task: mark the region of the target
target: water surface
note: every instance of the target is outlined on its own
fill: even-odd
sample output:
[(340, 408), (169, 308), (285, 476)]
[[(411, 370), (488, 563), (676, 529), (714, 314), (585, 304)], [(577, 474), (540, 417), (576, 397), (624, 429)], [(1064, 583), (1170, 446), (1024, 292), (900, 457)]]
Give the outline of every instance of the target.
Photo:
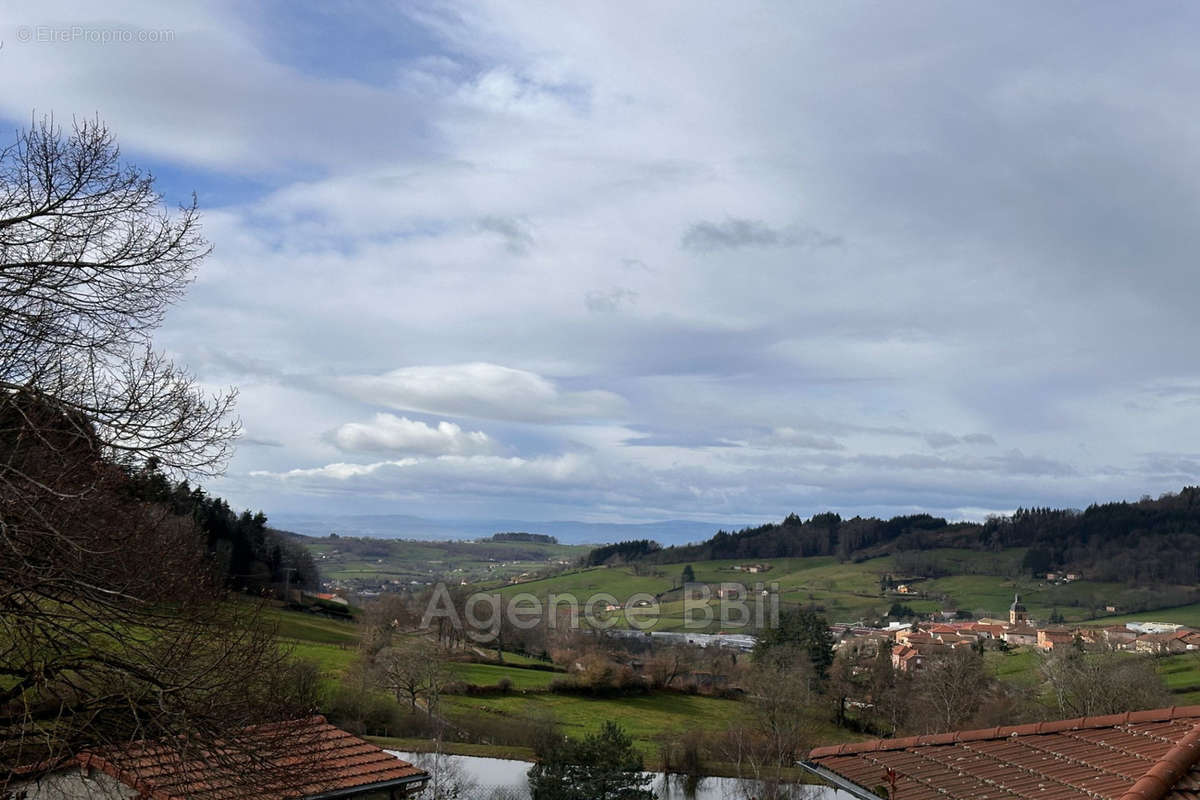
[[(507, 800), (514, 798), (528, 798), (527, 772), (532, 765), (523, 761), (483, 757), (389, 751), (403, 759), (419, 765), (432, 773), (436, 770), (451, 780), (474, 784), (469, 796), (486, 800), (493, 792)], [(709, 777), (691, 781), (681, 776), (667, 776), (662, 773), (650, 773), (653, 777), (652, 787), (661, 800), (735, 800), (747, 797), (738, 779)], [(848, 793), (826, 787), (806, 786), (802, 795), (807, 800), (854, 800)]]

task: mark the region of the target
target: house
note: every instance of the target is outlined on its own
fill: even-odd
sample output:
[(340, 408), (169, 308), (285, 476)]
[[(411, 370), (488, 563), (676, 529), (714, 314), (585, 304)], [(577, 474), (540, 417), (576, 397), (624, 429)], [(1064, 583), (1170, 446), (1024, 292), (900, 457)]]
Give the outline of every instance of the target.
[(736, 565), (732, 568), (736, 571), (742, 571), (750, 573), (759, 573), (769, 571), (773, 565), (762, 563), (756, 563), (754, 564), (748, 564)]
[(351, 734), (327, 723), (324, 717), (316, 717), (248, 728), (235, 735), (214, 755), (206, 751), (183, 751), (172, 741), (145, 741), (81, 752), (60, 768), (8, 787), (29, 800), (59, 800), (63, 798), (87, 798), (91, 800), (129, 800), (145, 798), (156, 800), (313, 800), (336, 797), (340, 800), (399, 800), (422, 791), (430, 774)]
[(1036, 635), (1036, 645), (1040, 650), (1048, 652), (1053, 650), (1071, 646), (1074, 642), (1075, 637), (1072, 632), (1064, 629), (1038, 629)]
[(978, 640), (976, 636), (964, 626), (956, 626), (940, 624), (936, 624), (928, 628), (929, 637), (939, 643), (952, 649), (960, 647), (968, 647), (976, 644)]
[(1115, 624), (1105, 626), (1101, 629), (1103, 633), (1105, 640), (1109, 645), (1115, 648), (1122, 648), (1135, 640), (1138, 634), (1124, 625)]
[(1132, 645), (1133, 650), (1140, 653), (1146, 653), (1156, 655), (1168, 653), (1168, 645), (1172, 635), (1168, 633), (1145, 633), (1137, 636)]
[(1004, 626), (1000, 624), (991, 624), (979, 622), (971, 624), (965, 628), (980, 638), (993, 639), (1000, 639), (1005, 631)]
[(1200, 634), (1189, 629), (1182, 629), (1174, 632), (1150, 633), (1137, 636), (1133, 643), (1133, 649), (1138, 652), (1150, 653), (1155, 655), (1184, 652), (1197, 649), (1200, 644)]
[(937, 640), (930, 634), (921, 630), (905, 630), (896, 634), (896, 639), (898, 643), (914, 646), (925, 644), (932, 644)]
[(915, 672), (923, 667), (924, 658), (916, 648), (906, 645), (898, 645), (892, 650), (891, 657), (893, 669), (903, 672)]
[(982, 798), (1057, 800), (1189, 800), (1196, 797), (1200, 778), (1200, 705), (993, 728), (820, 747), (812, 750), (802, 767), (858, 800), (941, 798), (945, 800), (975, 800)]
[(901, 584), (896, 587), (897, 593), (904, 594), (909, 594), (915, 591), (907, 584)]
[(1037, 645), (1038, 639), (1038, 630), (1029, 625), (1021, 625), (1013, 626), (1007, 629), (1002, 636), (1003, 640), (1011, 646), (1032, 645)]

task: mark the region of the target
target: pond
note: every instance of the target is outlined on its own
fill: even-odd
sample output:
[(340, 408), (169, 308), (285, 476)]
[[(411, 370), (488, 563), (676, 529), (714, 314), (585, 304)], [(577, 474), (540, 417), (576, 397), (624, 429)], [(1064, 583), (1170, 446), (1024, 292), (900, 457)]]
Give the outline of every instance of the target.
[[(401, 758), (416, 764), (438, 776), (465, 788), (463, 795), (482, 800), (519, 800), (528, 798), (527, 772), (532, 764), (523, 761), (469, 756), (442, 755), (389, 751)], [(649, 773), (654, 776), (651, 786), (661, 800), (736, 800), (747, 796), (741, 782), (731, 778), (708, 777), (699, 779), (690, 786), (688, 779), (678, 776), (667, 776), (661, 773)], [(845, 792), (822, 786), (804, 786), (798, 788), (796, 797), (806, 800), (853, 800), (852, 796)]]

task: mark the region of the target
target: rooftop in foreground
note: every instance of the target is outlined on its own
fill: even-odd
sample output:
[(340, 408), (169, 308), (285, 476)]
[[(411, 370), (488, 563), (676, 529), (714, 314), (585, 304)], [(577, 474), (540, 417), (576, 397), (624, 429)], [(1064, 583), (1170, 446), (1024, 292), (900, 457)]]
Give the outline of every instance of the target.
[(117, 798), (137, 797), (158, 800), (313, 800), (317, 798), (404, 797), (421, 788), (428, 777), (428, 773), (329, 723), (322, 716), (248, 728), (234, 735), (221, 753), (186, 753), (170, 743), (145, 741), (79, 753), (68, 766), (16, 787), (34, 800), (66, 797)]
[(1200, 706), (1186, 706), (1110, 715), (814, 748), (805, 766), (862, 799), (891, 796), (892, 800), (1026, 800), (1200, 800)]

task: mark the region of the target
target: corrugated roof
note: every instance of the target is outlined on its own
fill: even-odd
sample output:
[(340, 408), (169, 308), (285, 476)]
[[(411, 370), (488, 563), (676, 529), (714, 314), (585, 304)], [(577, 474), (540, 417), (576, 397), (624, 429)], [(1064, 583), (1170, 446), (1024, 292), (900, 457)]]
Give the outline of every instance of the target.
[(426, 772), (347, 732), (327, 723), (324, 717), (315, 717), (246, 729), (215, 752), (185, 754), (176, 746), (148, 740), (123, 747), (83, 753), (75, 759), (81, 768), (101, 771), (154, 800), (290, 800), (424, 776)]
[(821, 747), (810, 752), (810, 761), (872, 792), (888, 783), (885, 773), (892, 769), (897, 777), (894, 800), (1019, 800), (1027, 797), (1042, 800), (1200, 800), (1200, 705), (1103, 716)]

